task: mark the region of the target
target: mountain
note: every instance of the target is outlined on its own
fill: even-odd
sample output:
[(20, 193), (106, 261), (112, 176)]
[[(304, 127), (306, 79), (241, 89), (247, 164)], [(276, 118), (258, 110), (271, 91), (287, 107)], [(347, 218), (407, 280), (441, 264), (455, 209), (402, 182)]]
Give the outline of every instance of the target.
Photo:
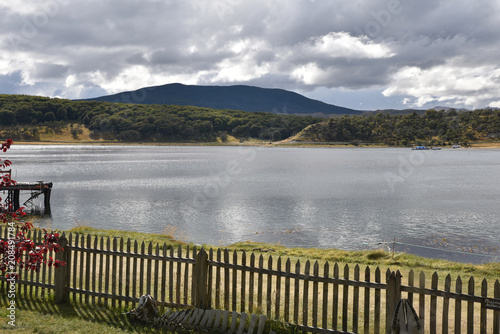
[(151, 104), (186, 105), (218, 109), (228, 109), (252, 112), (258, 111), (285, 114), (316, 115), (326, 115), (361, 114), (362, 111), (332, 105), (316, 100), (311, 99), (296, 93), (281, 89), (272, 89), (241, 85), (229, 86), (208, 86), (186, 85), (176, 83), (159, 86), (143, 88), (135, 91), (124, 92), (112, 95), (88, 99), (83, 101), (103, 101), (121, 103)]

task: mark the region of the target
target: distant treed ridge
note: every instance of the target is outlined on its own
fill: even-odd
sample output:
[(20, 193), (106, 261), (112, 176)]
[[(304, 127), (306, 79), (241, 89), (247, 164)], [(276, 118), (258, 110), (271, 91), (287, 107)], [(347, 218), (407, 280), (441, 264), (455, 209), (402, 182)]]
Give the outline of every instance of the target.
[(322, 121), (322, 118), (260, 112), (247, 112), (235, 110), (220, 110), (188, 106), (162, 105), (149, 105), (85, 101), (74, 101), (33, 96), (15, 95), (0, 95), (0, 126), (2, 126), (2, 136), (18, 140), (37, 140), (41, 126), (46, 131), (51, 130), (56, 131), (70, 123), (79, 123), (88, 128), (92, 139), (116, 140), (129, 142), (144, 141), (166, 142), (171, 141), (195, 141), (206, 142), (215, 141), (217, 137), (224, 141), (229, 134), (239, 139), (254, 138), (273, 141), (284, 139), (301, 131), (304, 127)]
[(476, 141), (494, 141), (500, 139), (500, 110), (480, 109), (473, 111), (464, 111), (458, 112), (453, 109), (446, 111), (438, 111), (430, 109), (421, 115), (415, 112), (403, 115), (394, 115), (379, 113), (374, 115), (356, 116), (346, 116), (331, 118), (327, 121), (312, 125), (301, 132), (297, 139), (303, 141), (330, 142), (357, 142), (380, 143), (397, 146), (408, 146), (413, 144), (442, 145), (457, 143), (465, 144)]

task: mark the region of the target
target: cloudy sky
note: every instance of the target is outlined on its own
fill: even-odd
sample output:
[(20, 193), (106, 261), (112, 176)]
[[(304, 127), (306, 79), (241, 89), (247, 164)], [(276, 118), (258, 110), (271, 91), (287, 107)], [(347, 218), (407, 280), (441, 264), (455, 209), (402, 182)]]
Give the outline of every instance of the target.
[(469, 108), (500, 107), (500, 1), (495, 0), (162, 0), (0, 0), (0, 94), (30, 94), (74, 99), (92, 97), (150, 86), (177, 82), (185, 84), (214, 85), (250, 84), (262, 87), (287, 89), (330, 103), (351, 108), (369, 110), (389, 108), (426, 108), (443, 105)]

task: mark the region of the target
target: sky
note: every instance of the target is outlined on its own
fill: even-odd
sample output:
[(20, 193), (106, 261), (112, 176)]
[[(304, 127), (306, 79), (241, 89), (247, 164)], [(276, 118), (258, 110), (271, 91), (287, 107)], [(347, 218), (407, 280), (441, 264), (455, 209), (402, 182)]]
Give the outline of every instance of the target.
[(170, 83), (205, 85), (249, 85), (290, 90), (327, 103), (360, 110), (419, 108), (424, 109), (440, 106), (474, 109), (500, 106), (500, 19), (500, 1), (496, 0), (163, 0), (0, 0), (0, 94), (26, 94), (74, 99), (94, 97)]

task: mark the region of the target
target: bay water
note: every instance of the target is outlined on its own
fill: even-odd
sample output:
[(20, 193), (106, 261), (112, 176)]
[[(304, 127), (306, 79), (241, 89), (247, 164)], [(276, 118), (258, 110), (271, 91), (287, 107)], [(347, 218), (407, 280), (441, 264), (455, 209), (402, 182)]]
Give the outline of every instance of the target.
[[(1, 157), (13, 161), (13, 178), (19, 182), (42, 181), (54, 183), (51, 199), (51, 216), (37, 219), (36, 224), (43, 228), (64, 230), (81, 225), (105, 229), (116, 229), (155, 233), (173, 233), (176, 238), (189, 242), (222, 246), (241, 241), (271, 242), (289, 246), (335, 248), (350, 250), (372, 248), (411, 252), (420, 255), (473, 263), (496, 262), (500, 260), (500, 149), (445, 149), (438, 151), (415, 151), (405, 148), (312, 148), (208, 146), (33, 145), (15, 145)], [(43, 198), (39, 197), (33, 204), (27, 202), (27, 207), (43, 206)]]

